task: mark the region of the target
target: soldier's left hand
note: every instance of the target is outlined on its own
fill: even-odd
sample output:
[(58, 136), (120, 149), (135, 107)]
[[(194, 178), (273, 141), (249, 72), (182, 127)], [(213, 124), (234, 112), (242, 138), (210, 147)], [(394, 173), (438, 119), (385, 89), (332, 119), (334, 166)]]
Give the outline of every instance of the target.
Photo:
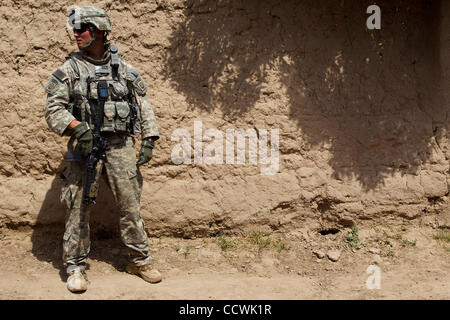
[(152, 159), (152, 151), (154, 147), (154, 140), (152, 139), (146, 139), (142, 141), (141, 148), (139, 155), (139, 159), (137, 162), (137, 166), (143, 165), (144, 164), (148, 162)]

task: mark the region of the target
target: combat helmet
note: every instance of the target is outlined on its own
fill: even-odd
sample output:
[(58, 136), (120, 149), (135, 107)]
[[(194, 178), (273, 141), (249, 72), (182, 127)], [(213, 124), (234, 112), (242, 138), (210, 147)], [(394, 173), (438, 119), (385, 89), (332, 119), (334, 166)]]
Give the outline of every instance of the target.
[(69, 9), (69, 16), (68, 23), (70, 27), (74, 29), (79, 28), (83, 24), (88, 24), (92, 39), (88, 44), (80, 49), (84, 50), (92, 46), (95, 41), (97, 40), (94, 34), (94, 28), (103, 31), (107, 33), (111, 30), (111, 23), (109, 17), (103, 9), (93, 6), (85, 6), (81, 7), (77, 7)]
[(111, 23), (109, 17), (103, 9), (93, 6), (84, 6), (72, 8), (69, 12), (69, 25), (73, 28), (80, 24), (90, 24), (94, 26), (99, 30), (108, 32), (111, 31)]

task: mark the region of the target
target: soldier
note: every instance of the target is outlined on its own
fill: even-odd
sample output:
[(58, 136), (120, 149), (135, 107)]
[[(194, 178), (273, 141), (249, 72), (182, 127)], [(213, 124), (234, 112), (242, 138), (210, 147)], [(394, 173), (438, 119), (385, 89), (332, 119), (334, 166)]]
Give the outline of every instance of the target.
[[(67, 288), (72, 292), (82, 292), (87, 290), (86, 261), (90, 250), (89, 229), (89, 215), (83, 203), (83, 191), (85, 184), (87, 164), (86, 159), (91, 155), (96, 131), (104, 143), (103, 160), (98, 161), (95, 168), (96, 184), (100, 175), (106, 176), (106, 180), (120, 209), (120, 229), (121, 239), (128, 248), (131, 260), (126, 269), (128, 273), (139, 275), (148, 282), (155, 283), (161, 281), (161, 274), (150, 266), (149, 244), (140, 213), (140, 199), (142, 188), (142, 177), (138, 167), (151, 160), (154, 143), (159, 137), (154, 114), (146, 94), (147, 86), (140, 74), (135, 68), (123, 60), (117, 52), (117, 48), (109, 43), (107, 36), (111, 29), (110, 19), (103, 9), (91, 6), (85, 6), (73, 10), (69, 15), (69, 22), (73, 27), (73, 33), (80, 51), (70, 54), (62, 65), (53, 72), (45, 88), (47, 95), (45, 118), (50, 129), (60, 135), (71, 136), (68, 145), (67, 159), (69, 166), (64, 169), (61, 176), (66, 181), (61, 194), (61, 200), (67, 209), (65, 228), (63, 239), (63, 262), (68, 275)], [(137, 162), (134, 146), (134, 136), (140, 132), (142, 140), (139, 158)], [(94, 121), (101, 110), (104, 115), (100, 121)], [(92, 186), (90, 191), (95, 193), (96, 188)]]

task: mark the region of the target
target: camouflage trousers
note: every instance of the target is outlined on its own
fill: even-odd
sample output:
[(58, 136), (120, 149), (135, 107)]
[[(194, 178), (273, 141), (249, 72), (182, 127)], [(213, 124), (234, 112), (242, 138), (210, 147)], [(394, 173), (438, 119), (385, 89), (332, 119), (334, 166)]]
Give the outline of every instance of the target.
[[(134, 140), (131, 136), (125, 137), (114, 135), (107, 138), (109, 143), (109, 149), (106, 153), (106, 162), (97, 167), (97, 177), (103, 176), (112, 193), (120, 211), (120, 234), (122, 242), (129, 248), (129, 253), (132, 262), (139, 266), (150, 264), (150, 260), (148, 240), (144, 227), (144, 223), (140, 215), (140, 200), (142, 189), (142, 177), (136, 165), (136, 155), (134, 147)], [(63, 172), (65, 183), (61, 193), (61, 201), (67, 209), (65, 224), (65, 232), (63, 238), (63, 262), (65, 267), (76, 266), (84, 268), (90, 249), (89, 209), (86, 213), (85, 219), (81, 219), (82, 198), (83, 188), (86, 171), (86, 163), (80, 162), (70, 162)]]

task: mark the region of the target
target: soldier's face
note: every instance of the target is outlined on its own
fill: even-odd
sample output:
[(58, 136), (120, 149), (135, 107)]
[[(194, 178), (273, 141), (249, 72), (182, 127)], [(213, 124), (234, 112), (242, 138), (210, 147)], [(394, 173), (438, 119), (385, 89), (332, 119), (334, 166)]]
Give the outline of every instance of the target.
[[(83, 48), (87, 45), (89, 44), (92, 39), (92, 37), (91, 33), (89, 29), (86, 25), (81, 25), (81, 29), (73, 29), (75, 40), (76, 38), (77, 45), (79, 49)], [(103, 39), (103, 31), (98, 30), (94, 28), (94, 34), (97, 40), (98, 39)]]
[(82, 25), (80, 29), (75, 29), (73, 30), (75, 39), (76, 39), (77, 45), (80, 49), (81, 48), (89, 44), (89, 42), (93, 39), (89, 30), (86, 26)]

